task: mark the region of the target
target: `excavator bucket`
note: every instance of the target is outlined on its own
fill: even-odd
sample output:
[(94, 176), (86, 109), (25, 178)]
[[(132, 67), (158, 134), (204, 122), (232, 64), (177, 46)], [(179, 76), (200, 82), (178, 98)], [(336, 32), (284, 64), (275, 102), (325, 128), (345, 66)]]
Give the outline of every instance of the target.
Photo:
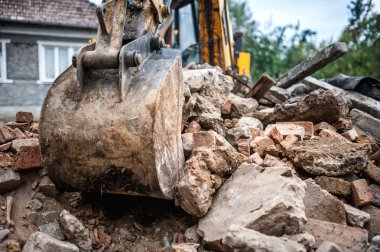
[[(60, 189), (148, 196), (171, 199), (173, 195), (173, 189), (184, 161), (181, 137), (181, 115), (183, 99), (183, 85), (181, 59), (163, 58), (159, 50), (163, 42), (147, 28), (147, 24), (155, 26), (161, 19), (156, 12), (165, 7), (158, 1), (136, 1), (135, 5), (126, 0), (113, 0), (98, 8), (99, 29), (96, 43), (83, 47), (73, 59), (73, 64), (54, 81), (47, 94), (42, 108), (40, 120), (40, 145), (43, 162), (49, 176)], [(141, 25), (141, 20), (147, 21)]]

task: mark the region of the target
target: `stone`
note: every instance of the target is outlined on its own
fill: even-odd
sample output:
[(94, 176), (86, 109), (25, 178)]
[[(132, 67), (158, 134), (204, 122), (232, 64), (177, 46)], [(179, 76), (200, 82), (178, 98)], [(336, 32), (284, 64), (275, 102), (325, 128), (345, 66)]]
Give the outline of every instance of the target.
[(374, 206), (370, 205), (363, 207), (361, 210), (369, 214), (370, 214), (370, 218), (368, 227), (369, 237), (370, 241), (374, 236), (380, 235), (380, 209)]
[(372, 184), (368, 186), (372, 189), (372, 190), (374, 198), (373, 203), (376, 207), (380, 207), (380, 186), (375, 184)]
[(227, 235), (223, 238), (223, 243), (227, 245), (235, 251), (260, 251), (283, 252), (306, 252), (305, 247), (292, 240), (285, 238), (281, 238), (273, 236), (269, 236), (256, 231), (251, 229), (245, 228), (241, 226), (237, 225), (231, 225), (228, 230)]
[(6, 151), (11, 147), (12, 143), (13, 142), (10, 142), (0, 145), (0, 152), (5, 152)]
[(261, 165), (263, 162), (264, 161), (261, 157), (256, 151), (255, 153), (250, 156), (250, 158), (252, 161), (254, 163), (258, 165)]
[(317, 249), (322, 243), (327, 241), (335, 243), (338, 246), (344, 251), (349, 251), (358, 252), (365, 251), (367, 246), (368, 238), (368, 232), (363, 229), (346, 226), (335, 223), (308, 218), (307, 222), (305, 226), (305, 231), (311, 233), (315, 238), (315, 242), (314, 249)]
[(358, 135), (355, 129), (351, 129), (351, 130), (345, 132), (341, 134), (344, 137), (348, 140), (352, 142), (353, 142), (357, 139)]
[(248, 139), (240, 139), (235, 143), (237, 144), (237, 148), (238, 152), (248, 157), (250, 156), (250, 148), (251, 150), (250, 144), (250, 140)]
[(304, 181), (307, 185), (305, 197), (303, 201), (305, 206), (305, 210), (307, 218), (311, 218), (326, 221), (328, 221), (344, 225), (346, 224), (346, 214), (343, 202), (338, 199), (329, 193), (325, 190), (324, 190), (311, 179), (308, 179)]
[(341, 196), (345, 197), (351, 195), (351, 183), (340, 178), (331, 177), (323, 176), (319, 176), (314, 179), (315, 183), (319, 185), (321, 188), (335, 195)]
[(286, 123), (282, 124), (271, 124), (266, 127), (264, 134), (268, 137), (273, 128), (277, 128), (281, 135), (285, 137), (289, 135), (293, 135), (298, 137), (299, 140), (303, 140), (305, 132), (304, 128), (301, 126), (295, 124), (291, 124)]
[(351, 143), (338, 139), (329, 137), (323, 138), (315, 138), (299, 142), (292, 144), (285, 152), (286, 156), (293, 162), (295, 166), (300, 167), (307, 172), (313, 175), (338, 176), (361, 171), (365, 169), (368, 157), (369, 147), (366, 145)]
[(55, 198), (59, 195), (59, 191), (57, 189), (55, 185), (48, 176), (44, 176), (40, 182), (39, 185), (39, 192), (40, 192), (46, 196)]
[(19, 123), (32, 123), (33, 121), (33, 114), (30, 112), (17, 112), (16, 115), (16, 122)]
[(0, 242), (1, 242), (7, 237), (10, 232), (9, 229), (2, 229), (4, 230), (0, 230)]
[(33, 122), (31, 125), (30, 129), (32, 133), (39, 134), (39, 123), (37, 122)]
[(314, 236), (309, 233), (305, 232), (306, 233), (302, 233), (291, 235), (285, 235), (281, 237), (286, 238), (287, 238), (296, 242), (303, 245), (307, 250), (307, 251), (311, 251), (315, 244), (315, 240)]
[(221, 109), (226, 102), (230, 92), (233, 87), (233, 82), (226, 76), (214, 69), (198, 69), (196, 70), (187, 70), (183, 71), (183, 75), (184, 83), (189, 86), (192, 96), (196, 101), (192, 110), (192, 115), (196, 117), (198, 122), (202, 128), (207, 130), (212, 129), (223, 136), (225, 128), (221, 115)]
[(59, 221), (62, 227), (63, 227), (63, 231), (66, 237), (77, 246), (78, 246), (81, 251), (92, 251), (92, 242), (82, 223), (74, 216), (66, 210), (62, 210), (59, 216)]
[(0, 122), (0, 144), (3, 144), (13, 140), (14, 138), (14, 137), (9, 130), (4, 124), (5, 123)]
[(271, 155), (267, 154), (264, 159), (261, 165), (264, 167), (273, 167), (282, 166), (286, 166), (286, 164), (284, 162), (280, 161), (280, 159)]
[(380, 185), (380, 168), (369, 161), (367, 164), (367, 167), (364, 171), (364, 172), (367, 176), (368, 177), (373, 181), (379, 185)]
[(201, 130), (201, 126), (196, 121), (192, 121), (188, 126), (186, 130), (184, 131), (187, 133), (195, 133), (200, 131)]
[(197, 234), (198, 225), (193, 225), (193, 226), (185, 230), (184, 237), (185, 237), (185, 241), (189, 243), (199, 243), (200, 241), (200, 237), (198, 233)]
[(231, 115), (232, 118), (239, 118), (255, 111), (257, 108), (259, 104), (258, 103), (255, 99), (251, 98), (243, 98), (231, 93), (230, 93), (228, 97), (228, 99), (224, 106), (223, 105), (222, 113), (226, 115)]
[(15, 170), (19, 170), (42, 167), (41, 155), (40, 152), (38, 139), (33, 138), (31, 139), (17, 139), (12, 141), (12, 148), (16, 153), (16, 155), (14, 167)]
[(0, 169), (0, 193), (4, 193), (18, 188), (21, 184), (22, 183), (21, 180), (19, 173), (14, 171), (10, 169)]
[[(291, 98), (281, 105), (276, 105), (272, 113), (257, 111), (248, 115), (258, 119), (262, 122), (264, 126), (272, 123), (284, 121), (310, 121), (314, 123), (318, 123), (324, 121), (328, 123), (332, 123), (336, 121), (341, 117), (346, 116), (349, 110), (350, 103), (344, 91), (332, 90), (316, 90), (307, 95)], [(286, 104), (296, 104), (296, 107), (292, 108), (287, 108)]]
[(173, 243), (171, 246), (171, 247), (173, 250), (173, 252), (196, 252), (199, 250), (197, 250), (200, 245), (201, 244), (191, 243)]
[(289, 148), (290, 146), (298, 141), (298, 137), (294, 135), (290, 135), (286, 136), (284, 140), (280, 143), (281, 147), (285, 149), (285, 150)]
[(16, 139), (25, 139), (27, 138), (25, 134), (23, 132), (22, 133), (20, 129), (16, 128), (12, 130), (12, 134), (14, 135)]
[(276, 124), (291, 124), (303, 127), (304, 129), (304, 139), (310, 139), (314, 134), (314, 126), (312, 122), (308, 121), (296, 121), (292, 122), (276, 122)]
[(13, 156), (9, 155), (11, 154), (5, 153), (0, 153), (0, 167), (3, 168), (13, 166), (14, 160)]
[(28, 123), (22, 123), (12, 122), (8, 122), (7, 121), (6, 126), (12, 129), (18, 128), (19, 129), (23, 132), (27, 132), (29, 130), (30, 124)]
[(61, 241), (52, 237), (49, 235), (42, 232), (35, 232), (29, 237), (24, 246), (22, 252), (55, 252), (59, 251), (60, 252), (79, 252), (79, 248), (73, 244), (72, 244), (68, 242)]
[(343, 118), (339, 118), (338, 121), (333, 124), (334, 128), (336, 128), (338, 132), (343, 132), (348, 131), (352, 129), (352, 121), (351, 119), (346, 117), (341, 117)]
[(39, 231), (47, 234), (56, 239), (61, 240), (65, 240), (65, 237), (61, 228), (57, 222), (50, 222), (52, 223), (44, 224), (39, 226)]
[(235, 125), (235, 124), (233, 120), (229, 119), (224, 119), (224, 125), (229, 129), (230, 129), (236, 126)]
[(261, 122), (257, 119), (252, 117), (241, 117), (237, 122), (235, 125), (235, 127), (251, 127), (256, 128), (262, 130), (263, 130), (263, 126)]
[(358, 179), (360, 180), (356, 180), (351, 183), (352, 188), (353, 202), (354, 206), (362, 206), (370, 204), (372, 204), (374, 199), (373, 194), (371, 189), (368, 185), (365, 179)]
[(226, 134), (226, 138), (229, 143), (234, 146), (236, 146), (239, 139), (252, 139), (258, 135), (260, 134), (260, 130), (257, 129), (257, 128), (249, 126), (244, 126), (246, 127), (237, 127), (229, 129)]
[(370, 247), (365, 251), (367, 252), (379, 252), (380, 250), (380, 235), (376, 235), (378, 236), (374, 236), (372, 239)]
[(38, 226), (46, 224), (57, 221), (59, 218), (59, 212), (55, 211), (50, 211), (46, 212), (43, 212), (32, 218), (35, 218), (35, 221), (33, 222), (32, 223)]
[(331, 130), (336, 132), (336, 130), (333, 126), (326, 122), (321, 122), (315, 125), (314, 126), (314, 135), (319, 135), (320, 131), (321, 131), (325, 129)]
[(346, 213), (347, 221), (348, 224), (352, 226), (357, 227), (363, 228), (365, 224), (369, 221), (370, 217), (371, 216), (367, 213), (358, 209), (347, 204), (344, 204)]
[(198, 227), (198, 232), (203, 238), (203, 242), (210, 248), (217, 251), (225, 249), (221, 241), (227, 234), (229, 225), (237, 224), (255, 230), (268, 235), (280, 236), (284, 234), (295, 234), (300, 232), (306, 219), (304, 208), (303, 200), (305, 189), (305, 185), (302, 180), (292, 174), (289, 167), (281, 167), (265, 168), (252, 164), (242, 164), (222, 186), (218, 191), (214, 198), (212, 206), (208, 214), (199, 220)]
[(317, 252), (343, 252), (343, 250), (334, 243), (332, 242), (330, 242), (326, 241), (328, 242), (323, 242), (318, 248), (316, 251)]
[(28, 204), (28, 208), (33, 211), (37, 211), (41, 209), (43, 206), (43, 204), (37, 199), (32, 199)]
[(204, 216), (206, 214), (212, 203), (212, 197), (216, 190), (220, 185), (223, 176), (231, 173), (236, 170), (238, 166), (244, 162), (250, 162), (249, 158), (239, 153), (235, 150), (222, 146), (218, 146), (214, 147), (200, 147), (194, 150), (190, 159), (186, 161), (185, 165), (177, 184), (177, 190), (178, 192), (175, 198), (177, 204), (188, 213), (195, 216), (200, 217)]

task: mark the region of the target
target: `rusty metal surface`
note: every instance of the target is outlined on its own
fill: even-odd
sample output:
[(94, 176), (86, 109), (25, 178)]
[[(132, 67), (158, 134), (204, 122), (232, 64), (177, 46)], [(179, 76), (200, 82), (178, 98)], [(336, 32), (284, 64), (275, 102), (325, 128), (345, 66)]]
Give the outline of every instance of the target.
[[(39, 128), (40, 132), (40, 145), (44, 167), (47, 167), (49, 177), (61, 188), (67, 190), (96, 191), (167, 198), (172, 198), (174, 185), (184, 161), (181, 138), (181, 117), (183, 98), (183, 89), (182, 68), (180, 59), (168, 59), (161, 56), (151, 45), (156, 36), (151, 32), (125, 45), (113, 43), (111, 30), (120, 23), (120, 19), (113, 19), (111, 26), (108, 20), (112, 20), (109, 16), (104, 18), (104, 27), (99, 28), (97, 43), (83, 47), (75, 60), (76, 68), (71, 66), (55, 80), (48, 92), (42, 108)], [(98, 63), (96, 57), (109, 59), (111, 54), (104, 53), (115, 49), (120, 46), (117, 60), (118, 66), (115, 70), (115, 63)], [(108, 2), (105, 7), (108, 13), (120, 9), (114, 8)], [(87, 54), (92, 56), (95, 63), (84, 63)], [(111, 40), (102, 42), (105, 29)], [(139, 51), (140, 57), (127, 58), (136, 55)]]

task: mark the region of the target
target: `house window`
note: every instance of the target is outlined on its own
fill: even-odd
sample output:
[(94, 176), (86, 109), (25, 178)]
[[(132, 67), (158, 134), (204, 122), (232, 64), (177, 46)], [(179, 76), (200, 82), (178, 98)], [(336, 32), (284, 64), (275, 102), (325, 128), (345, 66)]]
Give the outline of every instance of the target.
[(73, 54), (79, 50), (84, 44), (74, 43), (70, 43), (60, 42), (38, 41), (39, 65), (39, 69), (40, 83), (49, 83), (54, 81), (65, 69), (71, 65), (72, 58)]
[(7, 66), (6, 57), (7, 59), (6, 52), (6, 43), (8, 43), (11, 41), (9, 40), (0, 40), (0, 82), (4, 83), (8, 83), (13, 81), (7, 79)]

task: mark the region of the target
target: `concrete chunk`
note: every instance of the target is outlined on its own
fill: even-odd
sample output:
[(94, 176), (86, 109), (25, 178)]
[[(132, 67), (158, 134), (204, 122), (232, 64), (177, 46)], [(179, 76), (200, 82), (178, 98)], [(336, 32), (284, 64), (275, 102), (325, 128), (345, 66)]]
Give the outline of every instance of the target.
[(305, 247), (292, 240), (285, 238), (281, 238), (273, 236), (269, 236), (256, 231), (251, 229), (245, 228), (241, 226), (235, 225), (231, 225), (228, 230), (227, 236), (223, 239), (223, 243), (234, 249), (234, 251), (260, 251), (283, 252), (306, 252)]
[(363, 228), (365, 224), (369, 221), (370, 217), (371, 216), (367, 213), (358, 209), (347, 204), (344, 204), (347, 218), (347, 223), (351, 225), (351, 226)]
[(31, 235), (23, 248), (22, 252), (58, 252), (56, 251), (65, 252), (79, 252), (79, 248), (73, 244), (56, 239), (47, 234), (40, 232), (36, 232)]
[(312, 218), (320, 220), (328, 221), (341, 224), (346, 226), (346, 215), (344, 205), (341, 201), (326, 191), (320, 188), (320, 186), (314, 183), (313, 179), (308, 179), (304, 181), (307, 184), (306, 193), (304, 200), (306, 215), (308, 218)]
[(360, 144), (350, 143), (345, 140), (336, 139), (336, 138), (327, 137), (325, 138), (316, 138), (295, 143), (286, 150), (286, 156), (293, 162), (295, 166), (300, 167), (310, 174), (314, 175), (337, 176), (358, 172), (365, 169), (368, 157), (369, 146)]
[(305, 189), (305, 184), (297, 177), (292, 175), (290, 167), (281, 167), (265, 168), (252, 164), (242, 164), (235, 172), (223, 185), (219, 190), (214, 198), (213, 204), (209, 212), (199, 221), (198, 232), (204, 238), (204, 242), (212, 249), (221, 250), (224, 246), (221, 241), (227, 234), (229, 226), (235, 224), (255, 230), (268, 235), (273, 235), (280, 236), (284, 234), (295, 234), (300, 232), (306, 219), (302, 198), (303, 200)]

